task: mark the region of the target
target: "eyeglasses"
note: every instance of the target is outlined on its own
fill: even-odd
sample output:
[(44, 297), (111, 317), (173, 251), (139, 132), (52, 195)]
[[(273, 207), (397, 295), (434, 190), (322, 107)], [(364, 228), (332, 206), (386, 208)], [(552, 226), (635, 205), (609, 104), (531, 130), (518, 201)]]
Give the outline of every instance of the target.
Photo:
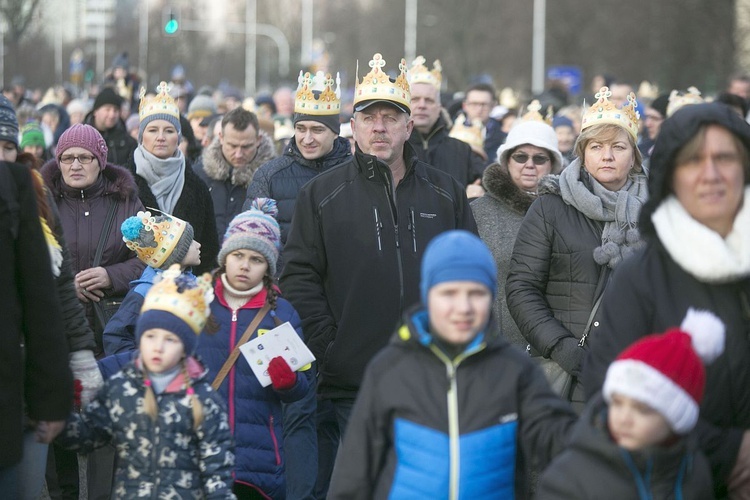
[(79, 155), (68, 154), (64, 155), (59, 158), (60, 163), (68, 165), (73, 164), (75, 160), (78, 160), (80, 164), (84, 165), (92, 163), (95, 158), (93, 155), (83, 154)]
[[(534, 165), (539, 166), (543, 165), (550, 161), (550, 157), (540, 154), (531, 156), (532, 161)], [(516, 162), (520, 164), (524, 164), (529, 160), (530, 155), (523, 153), (511, 154), (511, 158)]]

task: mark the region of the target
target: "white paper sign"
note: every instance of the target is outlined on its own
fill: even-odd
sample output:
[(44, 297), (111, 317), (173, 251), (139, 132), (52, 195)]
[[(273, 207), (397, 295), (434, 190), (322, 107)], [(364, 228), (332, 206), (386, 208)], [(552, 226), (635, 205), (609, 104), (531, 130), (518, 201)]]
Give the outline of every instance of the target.
[(288, 321), (281, 325), (267, 332), (261, 336), (254, 338), (240, 346), (240, 350), (263, 387), (271, 386), (271, 380), (268, 374), (268, 366), (271, 360), (278, 356), (283, 357), (293, 371), (297, 371), (301, 368), (315, 361), (315, 357)]

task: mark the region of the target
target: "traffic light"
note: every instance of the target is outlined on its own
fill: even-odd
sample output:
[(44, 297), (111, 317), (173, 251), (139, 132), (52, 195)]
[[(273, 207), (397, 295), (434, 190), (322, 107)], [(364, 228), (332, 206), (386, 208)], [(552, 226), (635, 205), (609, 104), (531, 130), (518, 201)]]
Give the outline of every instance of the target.
[(174, 35), (178, 32), (179, 28), (179, 13), (176, 9), (172, 8), (167, 8), (164, 10), (163, 21), (163, 25), (165, 34), (170, 35)]

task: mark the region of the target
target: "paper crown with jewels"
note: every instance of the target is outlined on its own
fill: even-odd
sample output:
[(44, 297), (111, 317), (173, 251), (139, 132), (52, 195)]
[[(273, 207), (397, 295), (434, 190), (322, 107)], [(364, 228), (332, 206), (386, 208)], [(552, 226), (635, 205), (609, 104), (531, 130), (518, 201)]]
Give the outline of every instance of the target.
[(341, 105), (340, 77), (337, 72), (335, 82), (331, 74), (324, 74), (321, 70), (314, 75), (308, 72), (304, 73), (301, 70), (298, 79), (298, 86), (295, 97), (294, 112), (307, 115), (335, 115), (340, 113)]
[(210, 304), (214, 297), (211, 276), (207, 272), (200, 277), (196, 277), (190, 274), (182, 273), (178, 264), (173, 264), (170, 268), (163, 272), (160, 280), (155, 282), (146, 295), (141, 310), (141, 314), (150, 311), (162, 311), (170, 313), (186, 323), (195, 334), (199, 334), (203, 329), (210, 314)]
[(147, 97), (145, 87), (142, 87), (139, 94), (140, 99), (139, 110), (139, 120), (144, 123), (144, 119), (152, 115), (166, 115), (175, 118), (179, 121), (180, 115), (179, 108), (170, 93), (171, 88), (166, 82), (162, 81), (156, 88), (157, 94), (152, 97)]
[(359, 77), (359, 69), (357, 64), (357, 71), (355, 85), (354, 108), (364, 101), (377, 100), (382, 100), (394, 102), (410, 113), (411, 93), (408, 78), (408, 71), (405, 59), (401, 59), (399, 66), (399, 74), (393, 82), (383, 70), (386, 63), (381, 54), (377, 52), (369, 63), (371, 71), (365, 75), (360, 82)]
[(665, 116), (668, 118), (674, 114), (679, 109), (687, 105), (699, 104), (705, 102), (700, 92), (695, 86), (690, 86), (684, 94), (677, 90), (673, 90), (670, 94)]
[(451, 130), (449, 136), (459, 140), (469, 145), (474, 150), (481, 154), (484, 154), (484, 138), (485, 130), (480, 118), (467, 123), (466, 116), (462, 114), (457, 117)]
[[(124, 221), (121, 227), (124, 242), (129, 249), (135, 252), (139, 259), (151, 267), (158, 268), (162, 267), (172, 254), (186, 230), (190, 232), (190, 243), (192, 243), (192, 227), (185, 221), (169, 214), (158, 214), (154, 215), (149, 211), (139, 211), (136, 216), (132, 216)], [(184, 258), (184, 254), (180, 259)]]
[(553, 106), (548, 106), (546, 115), (544, 116), (539, 112), (542, 108), (541, 103), (536, 99), (531, 101), (527, 107), (527, 111), (523, 116), (522, 114), (521, 120), (526, 121), (537, 121), (545, 123), (551, 127), (554, 115), (553, 110)]
[(425, 83), (430, 84), (439, 89), (441, 88), (442, 80), (442, 67), (439, 60), (434, 61), (432, 70), (428, 70), (425, 64), (427, 59), (420, 55), (413, 61), (409, 72), (409, 76), (408, 80), (410, 85), (418, 83)]
[(608, 99), (612, 94), (608, 87), (604, 86), (595, 94), (596, 102), (587, 110), (583, 113), (581, 131), (592, 126), (602, 124), (614, 124), (622, 127), (630, 133), (633, 138), (637, 140), (639, 121), (640, 116), (636, 108), (636, 96), (632, 91), (627, 97), (628, 103), (619, 108)]

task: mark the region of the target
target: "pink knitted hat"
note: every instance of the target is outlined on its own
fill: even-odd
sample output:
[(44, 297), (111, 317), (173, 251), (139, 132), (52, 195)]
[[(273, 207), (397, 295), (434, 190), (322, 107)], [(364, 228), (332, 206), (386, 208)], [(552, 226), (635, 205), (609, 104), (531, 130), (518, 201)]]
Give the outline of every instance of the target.
[(58, 141), (56, 152), (56, 158), (59, 163), (61, 157), (66, 150), (73, 147), (80, 147), (87, 150), (96, 157), (99, 163), (100, 169), (104, 169), (107, 164), (107, 159), (108, 149), (105, 141), (99, 132), (92, 126), (85, 124), (76, 124), (65, 131), (61, 136)]

